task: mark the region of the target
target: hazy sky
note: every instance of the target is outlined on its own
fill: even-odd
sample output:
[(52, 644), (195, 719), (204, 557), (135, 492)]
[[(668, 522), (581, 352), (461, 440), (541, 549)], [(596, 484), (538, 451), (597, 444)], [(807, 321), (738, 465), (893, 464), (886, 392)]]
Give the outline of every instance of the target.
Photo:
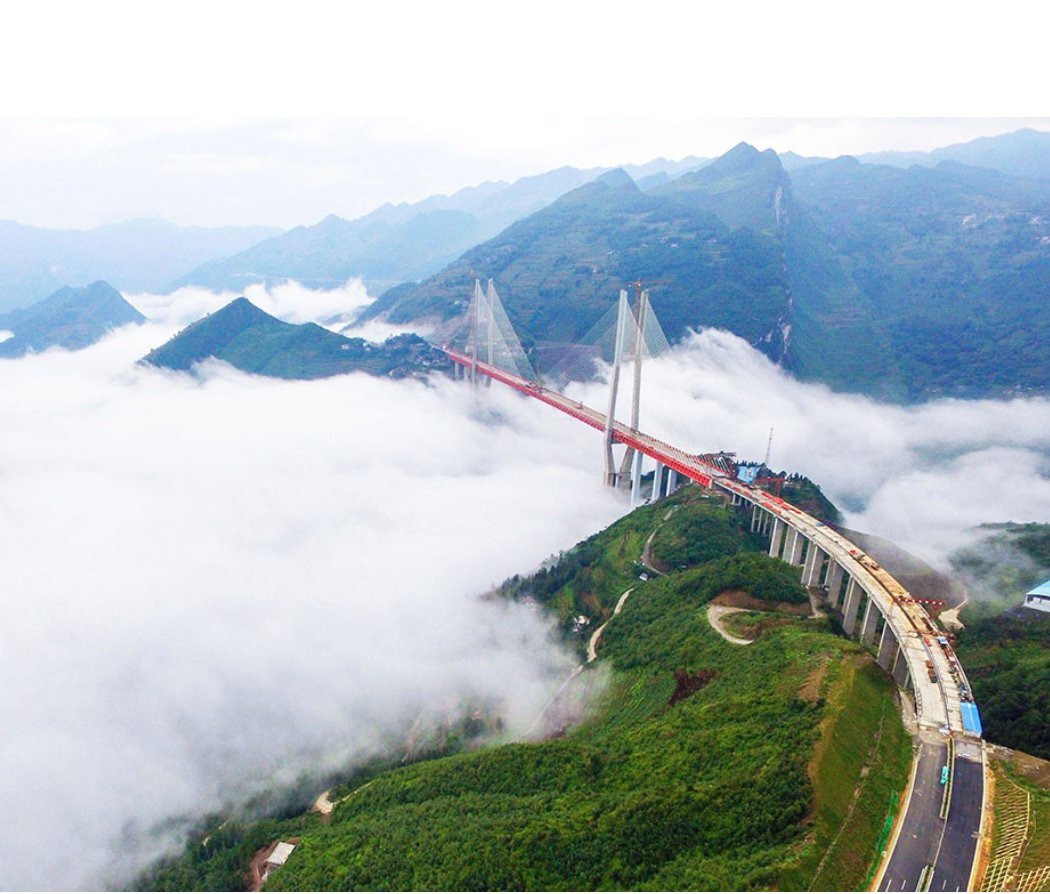
[(488, 118), (479, 123), (453, 116), (440, 118), (358, 119), (7, 119), (0, 122), (0, 218), (46, 227), (87, 227), (137, 217), (161, 217), (186, 225), (265, 224), (286, 227), (314, 223), (332, 212), (352, 219), (386, 202), (414, 201), (488, 180), (511, 180), (566, 165), (589, 167), (644, 162), (658, 157), (715, 156), (744, 139), (762, 148), (829, 156), (887, 149), (927, 149), (1029, 126), (1050, 131), (1050, 119), (674, 118), (591, 119), (583, 118)]
[(617, 0), (533, 0), (528, 5), (460, 0), (339, 4), (301, 0), (291, 7), (232, 0), (149, 4), (118, 0), (55, 0), (5, 9), (5, 40), (0, 73), (0, 217), (44, 226), (81, 227), (138, 216), (160, 216), (185, 224), (310, 224), (331, 213), (355, 217), (387, 201), (408, 201), (493, 179), (511, 179), (564, 165), (601, 166), (724, 152), (742, 139), (763, 148), (829, 155), (885, 149), (926, 149), (1027, 126), (1050, 130), (1046, 116), (1043, 30), (1024, 26), (1031, 7), (1016, 0), (999, 0), (992, 15), (984, 7), (885, 0), (876, 7), (818, 0), (790, 6), (768, 0), (719, 5), (652, 0), (643, 8)]

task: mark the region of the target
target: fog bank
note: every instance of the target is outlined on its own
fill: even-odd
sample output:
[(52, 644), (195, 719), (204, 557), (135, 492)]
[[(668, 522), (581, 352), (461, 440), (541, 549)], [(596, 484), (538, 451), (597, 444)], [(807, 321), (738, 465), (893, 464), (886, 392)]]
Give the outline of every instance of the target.
[(0, 806), (5, 832), (0, 841), (4, 888), (95, 887), (124, 880), (158, 843), (146, 833), (167, 816), (198, 815), (306, 768), (332, 767), (380, 747), (426, 707), (454, 709), (464, 698), (491, 705), (519, 730), (526, 730), (573, 663), (537, 612), (476, 598), (493, 585), (592, 533), (623, 512), (623, 502), (597, 485), (599, 449), (588, 431), (570, 424), (552, 438), (551, 419), (503, 388), (476, 395), (450, 381), (396, 383), (355, 374), (316, 382), (286, 382), (246, 376), (218, 363), (203, 367), (199, 378), (132, 365), (170, 326), (126, 327), (85, 352), (54, 351), (0, 364), (0, 539), (4, 553), (4, 625), (0, 626), (0, 716)]
[[(1044, 398), (975, 401), (943, 400), (910, 407), (883, 404), (860, 396), (834, 392), (822, 385), (798, 382), (733, 334), (707, 329), (663, 357), (646, 362), (640, 428), (681, 448), (697, 452), (733, 450), (743, 459), (761, 460), (765, 455), (770, 428), (774, 429), (770, 466), (800, 472), (813, 479), (844, 512), (847, 526), (889, 538), (943, 569), (949, 552), (974, 538), (970, 527), (981, 523), (1013, 520), (1050, 522), (1050, 401)], [(605, 408), (604, 387), (591, 385), (575, 388), (592, 406)], [(630, 418), (626, 395), (622, 395), (618, 419)]]

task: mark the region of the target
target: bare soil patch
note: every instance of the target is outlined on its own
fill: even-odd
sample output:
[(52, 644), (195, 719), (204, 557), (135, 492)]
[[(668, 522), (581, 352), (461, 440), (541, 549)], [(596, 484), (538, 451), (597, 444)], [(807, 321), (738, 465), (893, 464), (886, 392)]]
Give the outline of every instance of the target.
[(674, 674), (676, 686), (668, 704), (672, 706), (694, 695), (719, 676), (719, 672), (712, 669), (702, 669), (692, 674), (682, 669), (675, 669)]
[(798, 691), (798, 697), (810, 702), (815, 702), (819, 700), (822, 686), (828, 667), (826, 658), (808, 675), (801, 686)]
[(812, 610), (808, 603), (797, 604), (778, 602), (768, 602), (754, 598), (742, 590), (727, 590), (715, 597), (710, 604), (743, 609), (760, 612), (779, 612), (807, 618)]

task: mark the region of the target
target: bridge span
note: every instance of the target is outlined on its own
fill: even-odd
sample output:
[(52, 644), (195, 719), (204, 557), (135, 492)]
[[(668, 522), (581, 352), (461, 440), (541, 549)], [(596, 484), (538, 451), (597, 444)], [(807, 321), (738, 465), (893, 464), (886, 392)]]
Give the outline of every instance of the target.
[[(966, 890), (973, 886), (984, 813), (984, 759), (980, 721), (967, 679), (948, 639), (939, 632), (927, 612), (888, 571), (840, 533), (782, 499), (736, 479), (703, 456), (691, 454), (615, 420), (609, 424), (607, 415), (567, 396), (463, 352), (444, 347), (445, 354), (460, 368), (501, 382), (580, 421), (658, 463), (653, 485), (653, 499), (673, 490), (676, 474), (708, 488), (725, 491), (734, 505), (751, 508), (751, 531), (769, 538), (769, 554), (799, 567), (804, 586), (822, 590), (846, 633), (874, 649), (877, 662), (912, 699), (919, 732), (906, 804), (876, 877), (878, 890)], [(635, 475), (636, 490), (640, 476), (640, 466)], [(951, 794), (958, 778), (958, 795)]]
[[(751, 531), (769, 536), (769, 554), (800, 567), (804, 585), (825, 590), (829, 605), (840, 614), (844, 631), (876, 649), (878, 663), (895, 678), (901, 688), (913, 692), (918, 725), (924, 729), (980, 739), (980, 728), (970, 717), (973, 703), (967, 679), (947, 640), (942, 637), (923, 607), (878, 563), (838, 532), (784, 500), (735, 479), (705, 460), (616, 421), (612, 424), (613, 440), (632, 448), (674, 472), (705, 487), (721, 489), (730, 495), (732, 504), (752, 507)], [(606, 415), (562, 394), (449, 348), (445, 351), (452, 361), (465, 367), (476, 364), (477, 371), (557, 409), (599, 431), (606, 431)]]

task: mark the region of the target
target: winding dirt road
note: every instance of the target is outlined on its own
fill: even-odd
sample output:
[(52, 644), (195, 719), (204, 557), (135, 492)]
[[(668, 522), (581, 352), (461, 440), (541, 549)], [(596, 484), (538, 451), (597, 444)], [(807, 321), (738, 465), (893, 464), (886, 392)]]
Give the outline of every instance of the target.
[[(595, 630), (588, 643), (587, 650), (587, 663), (593, 662), (597, 657), (597, 644), (603, 631), (609, 622), (608, 620)], [(619, 598), (614, 610), (612, 617), (614, 617), (620, 613), (627, 599), (633, 590), (633, 587), (626, 590)]]
[(732, 636), (721, 624), (721, 619), (728, 615), (748, 611), (748, 609), (719, 605), (709, 604), (707, 610), (707, 619), (716, 632), (728, 642), (739, 645), (750, 645), (755, 641)]

